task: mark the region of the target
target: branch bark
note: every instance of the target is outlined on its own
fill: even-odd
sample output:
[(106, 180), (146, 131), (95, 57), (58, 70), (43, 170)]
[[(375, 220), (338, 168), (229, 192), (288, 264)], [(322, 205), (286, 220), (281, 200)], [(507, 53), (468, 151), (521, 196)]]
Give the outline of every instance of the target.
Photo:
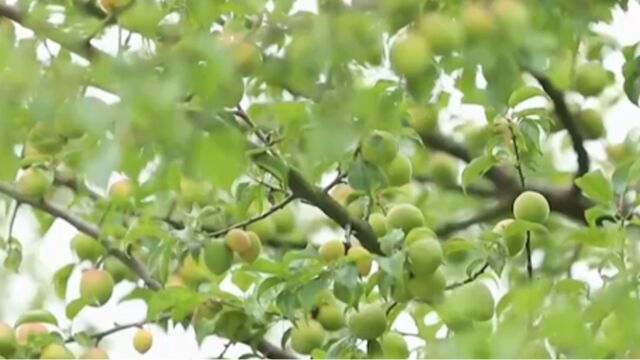
[(487, 222), (509, 213), (512, 205), (508, 202), (503, 202), (492, 208), (461, 221), (448, 223), (435, 230), (437, 235), (442, 238), (447, 236), (457, 231), (465, 229), (470, 226), (481, 223)]

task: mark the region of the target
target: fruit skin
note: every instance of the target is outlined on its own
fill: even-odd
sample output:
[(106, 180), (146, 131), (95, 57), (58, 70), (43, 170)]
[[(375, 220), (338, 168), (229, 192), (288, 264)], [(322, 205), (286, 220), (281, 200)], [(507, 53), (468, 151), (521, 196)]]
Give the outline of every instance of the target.
[(375, 339), (382, 335), (386, 331), (387, 321), (385, 311), (379, 304), (363, 304), (359, 310), (351, 315), (348, 320), (348, 327), (351, 333), (355, 336), (362, 339), (371, 340)]
[(0, 356), (7, 357), (11, 357), (16, 350), (17, 342), (15, 333), (11, 326), (3, 322), (0, 322)]
[(266, 240), (274, 238), (277, 232), (276, 223), (275, 225), (274, 221), (269, 217), (253, 223), (247, 226), (246, 230), (255, 232), (259, 237), (260, 239), (264, 239)]
[(433, 304), (441, 303), (446, 284), (446, 280), (442, 271), (438, 268), (433, 274), (424, 276), (415, 276), (408, 280), (407, 285), (410, 294), (414, 296), (416, 299)]
[(113, 279), (109, 272), (96, 269), (90, 269), (83, 272), (80, 283), (80, 293), (82, 297), (89, 301), (92, 306), (99, 306), (103, 305), (108, 301), (112, 294), (114, 285)]
[(464, 33), (462, 28), (459, 23), (450, 18), (439, 13), (431, 13), (422, 18), (419, 25), (421, 33), (425, 38), (427, 42), (436, 54), (447, 54), (460, 48), (464, 41)]
[(121, 179), (111, 184), (108, 191), (109, 197), (115, 205), (124, 205), (130, 202), (133, 196), (135, 187), (133, 182), (129, 179)]
[(403, 336), (396, 332), (389, 332), (383, 336), (381, 340), (381, 345), (384, 358), (389, 359), (405, 359), (409, 357), (409, 352), (407, 344)]
[(16, 332), (16, 340), (17, 344), (22, 345), (26, 345), (30, 337), (40, 334), (44, 334), (48, 332), (47, 328), (43, 324), (39, 323), (23, 323), (17, 327)]
[(196, 259), (190, 254), (184, 258), (180, 267), (177, 274), (186, 283), (190, 285), (197, 286), (201, 283), (205, 282), (210, 279), (206, 270), (197, 259)]
[(372, 164), (380, 166), (386, 166), (394, 159), (398, 151), (398, 142), (392, 134), (385, 131), (375, 130), (361, 143), (361, 153), (364, 160)]
[(104, 261), (104, 270), (110, 273), (115, 283), (117, 283), (125, 279), (130, 281), (134, 281), (137, 279), (137, 275), (128, 267), (118, 259), (112, 256), (107, 256)]
[(54, 122), (44, 122), (42, 121), (37, 123), (32, 127), (27, 136), (27, 140), (30, 145), (41, 154), (48, 155), (55, 154), (61, 150), (65, 143), (65, 139), (57, 134), (56, 135)]
[(227, 271), (231, 266), (233, 262), (233, 252), (223, 239), (216, 238), (211, 240), (205, 245), (204, 252), (204, 261), (208, 269), (216, 275), (220, 275)]
[(322, 346), (324, 342), (326, 334), (322, 326), (318, 321), (311, 319), (304, 320), (300, 320), (296, 321), (295, 326), (291, 332), (291, 346), (295, 352), (303, 354), (310, 354), (315, 349)]
[(249, 250), (242, 252), (238, 253), (239, 257), (245, 261), (249, 263), (253, 263), (259, 256), (262, 250), (262, 245), (259, 236), (255, 232), (251, 231), (246, 231), (249, 237), (251, 242), (251, 246)]
[(248, 76), (254, 73), (262, 64), (262, 55), (258, 47), (246, 40), (242, 39), (240, 40), (236, 40), (231, 43), (232, 60), (237, 71), (244, 76)]
[(387, 220), (390, 228), (400, 228), (406, 235), (411, 230), (425, 225), (424, 217), (421, 211), (416, 207), (410, 204), (399, 204), (392, 207), (387, 214)]
[(369, 216), (368, 221), (376, 236), (380, 237), (384, 236), (387, 232), (387, 222), (386, 218), (383, 214), (379, 213), (374, 213)]
[(488, 288), (481, 282), (475, 281), (456, 289), (456, 296), (460, 298), (464, 302), (463, 311), (466, 317), (475, 321), (486, 321), (491, 319), (494, 315), (495, 303), (493, 296)]
[(506, 236), (507, 228), (515, 221), (512, 219), (504, 219), (497, 223), (494, 227), (492, 231), (504, 237), (505, 245), (509, 256), (514, 256), (518, 254), (524, 247), (526, 239), (524, 236), (514, 235)]
[(320, 256), (323, 261), (328, 262), (332, 262), (344, 257), (345, 253), (345, 246), (343, 242), (339, 240), (329, 240), (321, 245), (318, 251)]
[(355, 261), (356, 266), (358, 271), (361, 276), (366, 276), (370, 273), (372, 265), (373, 257), (371, 253), (368, 250), (361, 246), (356, 245), (350, 248), (347, 253), (348, 258)]
[(385, 168), (385, 172), (389, 181), (389, 184), (393, 186), (401, 186), (406, 184), (410, 182), (413, 175), (413, 171), (410, 159), (404, 155), (398, 154), (390, 164)]
[(64, 346), (56, 343), (53, 343), (48, 345), (43, 348), (40, 354), (40, 359), (73, 359), (74, 355)]
[(408, 33), (407, 35), (395, 41), (391, 47), (390, 54), (391, 63), (394, 70), (407, 77), (417, 76), (427, 69), (429, 65), (431, 56), (431, 51), (427, 44), (426, 40), (419, 34), (413, 33)]
[(83, 359), (109, 359), (108, 354), (103, 350), (97, 347), (93, 347), (89, 349), (80, 357)]
[(483, 39), (489, 37), (495, 30), (494, 21), (491, 13), (488, 8), (483, 5), (475, 3), (465, 5), (462, 16), (462, 24), (468, 39), (475, 40)]
[(438, 125), (438, 110), (433, 106), (413, 106), (406, 111), (409, 113), (409, 124), (420, 134), (428, 134), (437, 131)]
[(578, 126), (581, 132), (587, 140), (596, 139), (604, 137), (606, 134), (606, 129), (604, 125), (602, 116), (599, 111), (592, 109), (583, 109), (578, 115)]
[(248, 235), (244, 230), (236, 229), (232, 229), (226, 234), (224, 238), (226, 243), (229, 248), (235, 252), (239, 253), (247, 251), (251, 248), (251, 241)]
[(353, 189), (347, 184), (337, 184), (337, 185), (333, 187), (329, 193), (330, 196), (336, 201), (342, 205), (344, 205), (347, 203), (347, 199), (349, 195), (353, 192)]
[(413, 229), (406, 235), (404, 243), (408, 248), (411, 244), (416, 241), (426, 239), (432, 239), (437, 240), (437, 234), (431, 229), (425, 226), (421, 226), (423, 227), (418, 227)]
[(432, 274), (443, 262), (443, 252), (441, 246), (437, 240), (429, 239), (414, 241), (408, 248), (407, 250), (410, 263), (410, 269), (413, 274), (419, 276)]
[(38, 168), (30, 167), (23, 172), (18, 179), (16, 184), (19, 191), (24, 194), (31, 197), (38, 198), (43, 197), (52, 184), (52, 178), (43, 170)]
[(186, 283), (185, 282), (181, 276), (174, 274), (170, 275), (169, 275), (165, 284), (165, 288), (180, 287), (187, 287)]
[(133, 340), (133, 345), (135, 349), (138, 353), (143, 354), (147, 352), (151, 347), (153, 343), (153, 338), (151, 332), (145, 329), (138, 329), (134, 335)]
[(184, 204), (189, 205), (195, 204), (204, 205), (207, 201), (212, 189), (210, 185), (206, 182), (202, 181), (197, 181), (184, 177), (180, 178), (180, 199)]
[(538, 223), (544, 223), (547, 219), (550, 213), (550, 209), (549, 204), (544, 196), (537, 192), (531, 191), (525, 191), (518, 196), (514, 202), (513, 207), (513, 211), (515, 219), (528, 221)]
[(436, 184), (446, 186), (455, 185), (457, 182), (458, 173), (456, 160), (448, 154), (437, 152), (427, 159), (427, 171), (429, 175)]
[(608, 71), (599, 64), (595, 63), (588, 63), (580, 66), (576, 69), (575, 73), (574, 86), (576, 90), (584, 96), (597, 96), (609, 85), (610, 79)]
[(323, 304), (319, 306), (317, 315), (316, 319), (322, 326), (326, 330), (330, 331), (334, 331), (344, 327), (345, 322), (344, 315), (342, 311), (337, 305), (333, 304)]
[(97, 240), (83, 233), (79, 233), (73, 237), (71, 241), (71, 247), (74, 252), (80, 260), (88, 260), (95, 263), (98, 259), (106, 253), (106, 250), (102, 244)]

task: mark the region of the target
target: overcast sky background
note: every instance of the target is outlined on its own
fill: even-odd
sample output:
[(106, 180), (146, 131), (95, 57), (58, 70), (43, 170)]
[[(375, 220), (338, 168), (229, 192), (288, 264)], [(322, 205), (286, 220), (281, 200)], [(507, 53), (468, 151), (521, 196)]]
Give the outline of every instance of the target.
[[(34, 231), (38, 226), (30, 210), (23, 205), (15, 224), (14, 235), (22, 241), (26, 262), (36, 262), (35, 273), (25, 273), (3, 277), (9, 280), (7, 284), (0, 287), (6, 291), (0, 310), (0, 318), (11, 323), (29, 306), (29, 301), (37, 292), (37, 285), (50, 284), (52, 274), (59, 268), (75, 260), (69, 249), (69, 241), (76, 231), (63, 221), (56, 221), (41, 241)], [(209, 337), (199, 349), (192, 331), (177, 327), (166, 332), (154, 328), (154, 345), (144, 358), (198, 358), (217, 357), (225, 343), (214, 337)], [(114, 323), (130, 323), (144, 318), (145, 308), (142, 302), (132, 301), (119, 305), (114, 301), (132, 289), (133, 284), (122, 284), (117, 287), (111, 301), (101, 308), (85, 308), (72, 324), (75, 331), (86, 328), (90, 325), (102, 330), (113, 327)], [(629, 131), (640, 128), (640, 110), (624, 97), (606, 113), (606, 123), (608, 131), (608, 140), (614, 143), (621, 142)], [(629, 45), (640, 41), (640, 7), (637, 2), (631, 1), (627, 12), (616, 11), (612, 24), (597, 25), (598, 30), (611, 35), (623, 45)], [(139, 356), (132, 347), (131, 342), (134, 330), (126, 330), (104, 339), (101, 344), (109, 353), (112, 358), (130, 358)], [(449, 111), (463, 117), (480, 117), (477, 107), (460, 106), (460, 96), (453, 96)], [(94, 41), (95, 45), (110, 52), (117, 50), (117, 32), (112, 27), (103, 38)], [(54, 312), (63, 327), (71, 325), (64, 315), (65, 303), (52, 297), (47, 300), (46, 306)], [(617, 73), (617, 80), (621, 83), (622, 54), (616, 53), (605, 58), (605, 66)], [(588, 273), (585, 266), (579, 264), (574, 267), (574, 273), (595, 287), (600, 286), (599, 278), (593, 273)], [(67, 300), (78, 298), (79, 271), (75, 271), (69, 282)], [(587, 145), (590, 152), (597, 157), (604, 157), (603, 145), (596, 140)], [(562, 166), (570, 169), (575, 166), (574, 155), (570, 152), (558, 159)], [(296, 10), (316, 10), (315, 1), (303, 0), (296, 3)], [(6, 232), (9, 215), (0, 213), (0, 231)], [(115, 97), (96, 91), (90, 91), (89, 95), (101, 97), (107, 101), (117, 101)], [(246, 347), (235, 347), (226, 354), (230, 357), (238, 356), (246, 351)], [(397, 325), (411, 332), (411, 322), (404, 318)], [(32, 36), (30, 31), (21, 28), (19, 35), (25, 37)], [(381, 71), (370, 75), (376, 77), (385, 77), (390, 75)], [(134, 37), (131, 45), (140, 46), (141, 42)], [(44, 59), (49, 55), (43, 47), (40, 54)], [(452, 84), (445, 81), (442, 85), (449, 90)], [(284, 326), (277, 326), (276, 332), (284, 330)], [(53, 43), (50, 47), (56, 53), (57, 47)], [(80, 348), (72, 347), (78, 356)], [(1, 262), (5, 254), (0, 254)]]

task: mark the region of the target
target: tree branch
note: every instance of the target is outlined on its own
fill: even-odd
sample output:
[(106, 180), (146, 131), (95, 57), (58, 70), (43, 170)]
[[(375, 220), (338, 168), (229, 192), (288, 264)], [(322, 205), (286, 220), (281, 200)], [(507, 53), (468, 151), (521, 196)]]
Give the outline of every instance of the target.
[(493, 208), (488, 210), (484, 212), (479, 213), (467, 219), (461, 221), (449, 223), (442, 226), (436, 229), (436, 234), (440, 237), (445, 237), (457, 231), (462, 230), (470, 226), (492, 220), (502, 215), (507, 214), (510, 210), (510, 203), (504, 202), (499, 204)]
[(215, 231), (210, 234), (211, 236), (216, 237), (224, 235), (231, 230), (238, 228), (242, 228), (266, 218), (272, 214), (283, 208), (294, 200), (296, 198), (292, 195), (288, 195), (285, 199), (274, 205), (270, 209), (263, 213), (257, 216), (253, 217), (232, 225), (228, 227)]
[(486, 271), (489, 267), (489, 263), (485, 262), (483, 266), (477, 271), (464, 280), (460, 282), (453, 283), (449, 285), (447, 285), (445, 289), (447, 290), (451, 290), (469, 283), (475, 280)]
[[(492, 198), (498, 195), (496, 191), (485, 187), (475, 186), (471, 185), (466, 188), (466, 194), (486, 198)], [(414, 176), (414, 180), (419, 183), (431, 183), (436, 184), (444, 190), (453, 191), (463, 193), (465, 192), (461, 186), (455, 185), (448, 185), (438, 184), (429, 177), (421, 175), (416, 175), (418, 176)]]

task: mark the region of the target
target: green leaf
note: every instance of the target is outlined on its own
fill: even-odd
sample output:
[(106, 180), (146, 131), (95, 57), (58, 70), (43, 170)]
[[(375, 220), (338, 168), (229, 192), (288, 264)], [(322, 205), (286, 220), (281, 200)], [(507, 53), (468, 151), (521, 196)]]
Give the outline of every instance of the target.
[(377, 240), (380, 242), (381, 249), (383, 253), (389, 255), (393, 253), (393, 250), (397, 248), (402, 242), (404, 238), (404, 233), (399, 229), (393, 229), (382, 237)]
[(404, 265), (406, 260), (406, 256), (404, 252), (397, 252), (397, 253), (389, 257), (376, 256), (376, 260), (379, 265), (381, 270), (388, 274), (393, 278), (397, 280), (402, 280), (404, 271)]
[(348, 172), (348, 181), (353, 189), (365, 191), (367, 192), (376, 188), (383, 184), (385, 180), (384, 175), (378, 168), (359, 158), (353, 161)]
[(72, 336), (74, 341), (79, 345), (90, 348), (94, 346), (96, 342), (91, 335), (91, 334), (85, 331), (82, 331), (77, 333)]
[(26, 323), (39, 322), (51, 324), (57, 326), (58, 324), (56, 317), (49, 311), (45, 309), (38, 309), (34, 310), (29, 310), (20, 315), (19, 319), (15, 321), (15, 326)]
[(18, 273), (22, 260), (22, 251), (20, 246), (11, 246), (8, 251), (4, 263), (4, 267), (9, 270), (15, 273)]
[(546, 96), (543, 90), (537, 87), (530, 86), (526, 86), (517, 89), (513, 92), (509, 98), (508, 103), (509, 107), (514, 107), (524, 101), (537, 96)]
[(301, 307), (305, 312), (310, 311), (316, 303), (317, 295), (329, 287), (329, 283), (327, 278), (323, 276), (324, 277), (318, 277), (306, 283), (302, 286), (298, 292), (298, 296)]
[(613, 199), (613, 191), (610, 182), (605, 177), (601, 170), (596, 170), (586, 174), (580, 178), (576, 180), (576, 184), (583, 191), (586, 196), (596, 201), (603, 203), (610, 203)]
[(466, 194), (466, 187), (474, 181), (479, 178), (483, 175), (495, 164), (495, 160), (492, 156), (488, 155), (484, 155), (474, 159), (467, 165), (465, 167), (462, 173), (462, 187)]
[(76, 264), (72, 263), (64, 266), (57, 270), (53, 277), (54, 287), (55, 293), (60, 299), (64, 299), (66, 294), (67, 283), (70, 276)]
[(69, 319), (73, 320), (78, 313), (86, 306), (88, 305), (88, 304), (87, 300), (81, 297), (72, 301), (66, 306), (65, 313), (68, 319)]
[(360, 283), (357, 269), (354, 264), (349, 263), (338, 269), (335, 274), (334, 293), (335, 297), (349, 305), (353, 305), (356, 304), (362, 292), (362, 286)]
[(244, 270), (241, 268), (233, 271), (231, 279), (232, 283), (238, 287), (241, 291), (247, 291), (259, 278), (255, 275), (251, 274)]

